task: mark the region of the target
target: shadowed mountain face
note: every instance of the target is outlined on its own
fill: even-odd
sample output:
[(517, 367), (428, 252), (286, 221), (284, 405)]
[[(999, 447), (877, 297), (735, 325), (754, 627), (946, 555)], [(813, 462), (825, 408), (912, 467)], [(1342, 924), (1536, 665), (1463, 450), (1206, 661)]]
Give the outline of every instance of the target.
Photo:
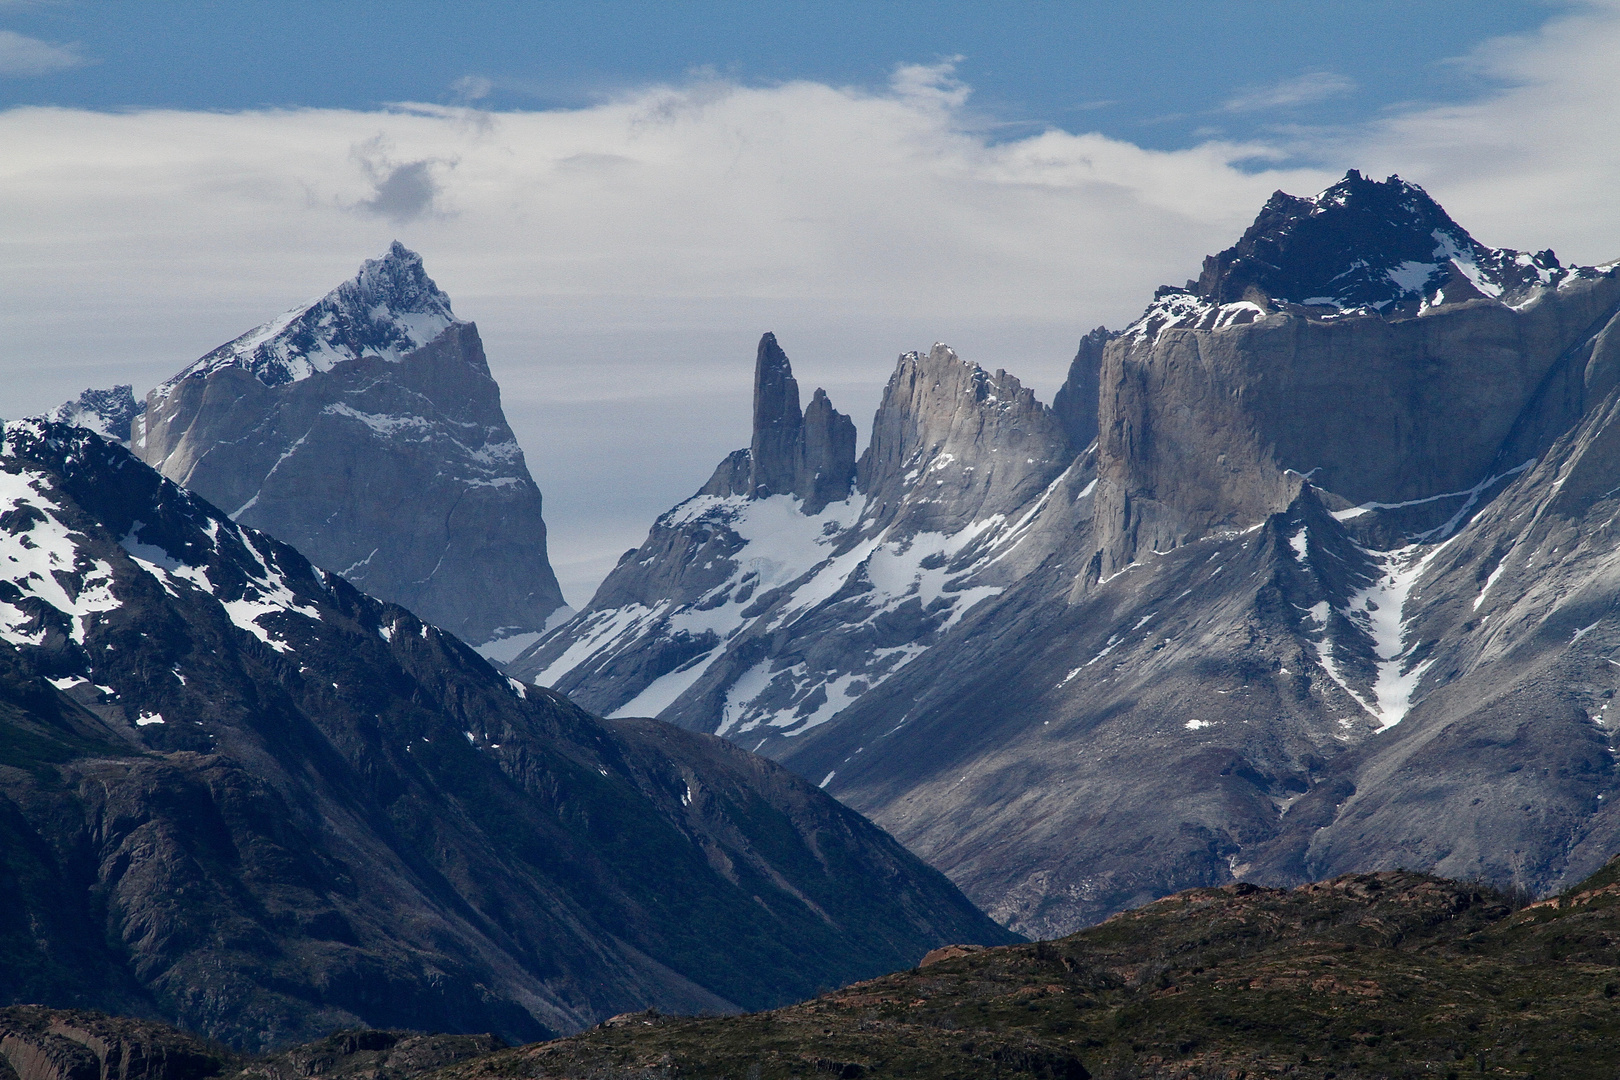
[[(475, 644), (537, 635), (563, 600), (547, 558), (540, 495), (507, 422), (475, 327), (454, 317), (449, 299), (425, 274), (420, 257), (396, 243), (383, 258), (366, 262), (357, 276), (314, 303), (295, 309), (204, 356), (149, 394), (130, 431), (121, 431), (137, 455), (164, 475), (226, 509), (234, 521), (270, 532), (358, 587), (413, 611)], [(86, 424), (113, 435), (130, 420), (114, 404), (103, 414), (87, 396), (57, 412), (57, 418)]]
[(0, 999), (158, 1016), (244, 1049), (280, 1046), (357, 1024), (534, 1038), (578, 1029), (625, 1010), (726, 1011), (764, 1007), (907, 964), (943, 941), (1008, 939), (942, 878), (869, 823), (779, 766), (721, 740), (650, 721), (603, 722), (557, 695), (505, 678), (454, 637), (315, 568), (290, 547), (245, 527), (84, 428), (30, 421), (5, 425), (0, 443), (0, 846)]
[(809, 516), (791, 499), (691, 500), (664, 516), (583, 613), (545, 639), (517, 667), (602, 709), (653, 714), (760, 748), (882, 823), (994, 915), (1029, 935), (1054, 936), (1177, 889), (1243, 879), (1288, 884), (1355, 870), (1411, 866), (1545, 893), (1582, 878), (1620, 846), (1611, 698), (1619, 686), (1615, 514), (1620, 508), (1620, 454), (1612, 447), (1620, 393), (1620, 272), (1479, 245), (1415, 185), (1354, 175), (1313, 198), (1276, 194), (1244, 237), (1184, 290), (1165, 286), (1131, 327), (1087, 334), (1054, 409), (942, 349), (900, 358), (849, 499)]

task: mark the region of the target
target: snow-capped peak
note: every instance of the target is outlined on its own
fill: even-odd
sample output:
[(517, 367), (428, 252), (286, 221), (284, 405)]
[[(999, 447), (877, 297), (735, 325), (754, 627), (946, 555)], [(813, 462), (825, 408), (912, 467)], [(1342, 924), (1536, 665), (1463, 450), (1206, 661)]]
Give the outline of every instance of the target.
[(245, 368), (267, 385), (275, 386), (304, 379), (346, 360), (370, 355), (394, 362), (431, 341), (458, 320), (452, 311), (449, 297), (425, 274), (421, 257), (396, 241), (382, 258), (364, 261), (357, 275), (321, 298), (299, 306), (208, 353), (158, 389), (160, 398), (180, 380), (233, 366)]
[(1467, 234), (1423, 188), (1392, 175), (1380, 183), (1351, 170), (1337, 183), (1310, 198), (1275, 192), (1235, 246), (1204, 260), (1201, 276), (1183, 289), (1164, 287), (1128, 333), (1148, 339), (1169, 328), (1217, 329), (1283, 309), (1321, 318), (1347, 314), (1377, 314), (1397, 318), (1468, 300), (1489, 299), (1517, 307), (1543, 289), (1594, 272), (1586, 268), (1564, 268), (1551, 250), (1531, 253), (1486, 247)]

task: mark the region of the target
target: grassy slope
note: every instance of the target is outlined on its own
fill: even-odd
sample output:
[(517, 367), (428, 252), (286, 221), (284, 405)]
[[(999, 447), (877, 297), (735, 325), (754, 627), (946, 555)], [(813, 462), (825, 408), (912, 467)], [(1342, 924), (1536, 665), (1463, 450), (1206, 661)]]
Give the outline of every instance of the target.
[(1620, 859), (1560, 898), (1516, 911), (1508, 898), (1487, 889), (1408, 873), (1355, 875), (1286, 892), (1242, 885), (1180, 893), (1060, 941), (978, 950), (856, 985), (777, 1011), (725, 1018), (623, 1017), (571, 1039), (508, 1050), (443, 1071), (435, 1080), (494, 1080), (506, 1077), (728, 1077), (756, 1080), (793, 1076), (942, 1077), (1434, 1077), (1462, 1076), (1613, 1077), (1620, 1057), (1620, 865)]

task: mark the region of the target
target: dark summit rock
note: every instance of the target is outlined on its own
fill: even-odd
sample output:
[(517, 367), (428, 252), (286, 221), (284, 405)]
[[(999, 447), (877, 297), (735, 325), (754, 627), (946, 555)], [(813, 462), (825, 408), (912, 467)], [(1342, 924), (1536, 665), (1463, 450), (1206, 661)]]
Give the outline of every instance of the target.
[(1380, 184), (1351, 169), (1343, 180), (1311, 199), (1276, 192), (1235, 246), (1205, 259), (1195, 294), (1217, 305), (1249, 301), (1384, 310), (1412, 308), (1443, 294), (1450, 303), (1476, 297), (1520, 298), (1533, 286), (1558, 282), (1568, 273), (1549, 249), (1531, 256), (1507, 249), (1489, 249), (1472, 238), (1421, 188), (1392, 176)]
[[(719, 1012), (766, 1007), (909, 964), (948, 940), (1004, 941), (1009, 936), (878, 828), (790, 772), (725, 741), (649, 721), (602, 721), (555, 694), (502, 676), (457, 638), (314, 567), (290, 546), (247, 528), (86, 429), (27, 420), (0, 430), (0, 871), (0, 999), (155, 1016), (247, 1050), (284, 1046), (355, 1025), (498, 1035), (517, 1042), (577, 1030), (624, 1011)], [(70, 1080), (101, 1065), (63, 1045)]]
[(149, 394), (131, 444), (137, 455), (167, 476), (228, 510), (234, 520), (272, 533), (370, 593), (411, 608), (476, 645), (523, 634), (536, 637), (563, 600), (547, 557), (541, 497), (506, 419), (475, 326), (455, 318), (448, 298), (425, 274), (420, 257), (396, 243), (382, 259), (367, 261), (357, 276), (314, 303), (298, 308), (216, 349)]

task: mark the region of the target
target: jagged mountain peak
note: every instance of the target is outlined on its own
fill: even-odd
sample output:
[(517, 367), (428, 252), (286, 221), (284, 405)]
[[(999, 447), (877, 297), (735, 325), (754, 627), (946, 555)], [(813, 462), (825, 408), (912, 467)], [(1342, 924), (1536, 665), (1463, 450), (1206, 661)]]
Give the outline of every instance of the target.
[(1205, 259), (1199, 278), (1182, 288), (1162, 286), (1144, 315), (1129, 330), (1135, 337), (1150, 339), (1169, 328), (1219, 330), (1283, 310), (1323, 320), (1351, 314), (1402, 318), (1470, 300), (1492, 300), (1515, 307), (1530, 301), (1541, 288), (1595, 275), (1591, 268), (1563, 267), (1551, 249), (1533, 253), (1484, 246), (1468, 233), (1422, 187), (1392, 175), (1380, 183), (1350, 169), (1343, 179), (1313, 197), (1276, 191), (1235, 245)]
[(75, 399), (64, 403), (47, 415), (53, 421), (87, 428), (106, 438), (125, 443), (130, 440), (132, 423), (144, 410), (144, 402), (136, 402), (131, 384), (119, 384), (109, 389), (86, 389)]
[(452, 312), (450, 299), (426, 274), (421, 256), (395, 240), (383, 257), (364, 261), (356, 275), (318, 299), (296, 307), (206, 354), (156, 391), (160, 397), (182, 379), (230, 367), (242, 367), (270, 387), (305, 379), (345, 360), (374, 355), (395, 362), (439, 336), (446, 328), (461, 321)]

